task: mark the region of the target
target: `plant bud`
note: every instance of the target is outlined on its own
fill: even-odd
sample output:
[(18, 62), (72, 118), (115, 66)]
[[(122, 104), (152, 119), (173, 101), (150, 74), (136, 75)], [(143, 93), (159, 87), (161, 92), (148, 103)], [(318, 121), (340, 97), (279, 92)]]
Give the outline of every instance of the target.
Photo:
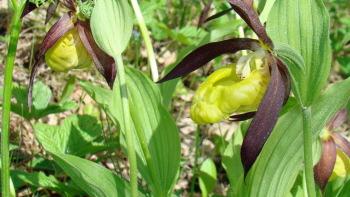
[(199, 124), (214, 123), (219, 122), (230, 117), (233, 113), (244, 113), (257, 110), (258, 107), (265, 93), (269, 82), (270, 76), (267, 64), (252, 71), (246, 77), (242, 79), (236, 74), (236, 65), (229, 65), (214, 72), (208, 77), (206, 81), (201, 84), (194, 97), (191, 109), (191, 117), (195, 122)]
[(55, 71), (60, 72), (66, 72), (72, 69), (80, 69), (90, 67), (92, 63), (92, 59), (85, 48), (79, 36), (79, 34), (76, 28), (74, 28), (68, 32), (63, 36), (46, 52), (45, 57), (46, 64)]

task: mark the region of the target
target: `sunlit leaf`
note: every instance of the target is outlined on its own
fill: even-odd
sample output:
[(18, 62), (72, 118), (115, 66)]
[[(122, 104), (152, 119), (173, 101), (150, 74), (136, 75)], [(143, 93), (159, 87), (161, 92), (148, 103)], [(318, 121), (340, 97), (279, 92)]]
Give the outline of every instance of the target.
[[(117, 175), (111, 171), (91, 161), (77, 157), (72, 155), (68, 155), (59, 153), (52, 153), (55, 162), (66, 172), (76, 185), (77, 185), (90, 196), (101, 197), (126, 197), (130, 196), (130, 187), (129, 183), (121, 178)], [(137, 196), (144, 196), (140, 191)]]
[(102, 126), (98, 123), (96, 118), (89, 116), (85, 115), (83, 116), (72, 116), (65, 119), (62, 125), (56, 126), (49, 125), (41, 123), (37, 123), (34, 127), (36, 137), (41, 144), (44, 148), (46, 150), (50, 152), (70, 154), (81, 156), (85, 156), (85, 154), (89, 154), (107, 149), (109, 144), (103, 140), (102, 133)]
[(217, 179), (217, 172), (215, 164), (212, 159), (206, 159), (201, 165), (199, 172), (199, 185), (202, 192), (203, 193), (201, 193), (203, 197), (208, 197), (213, 191), (216, 185)]
[[(132, 128), (135, 135), (137, 144), (136, 149), (139, 159), (139, 170), (143, 177), (151, 187), (154, 193), (158, 195), (167, 195), (171, 192), (175, 182), (179, 168), (180, 160), (180, 141), (177, 127), (169, 112), (164, 107), (159, 89), (152, 81), (139, 71), (132, 69), (126, 69), (129, 98), (131, 115), (133, 122)], [(83, 82), (82, 85), (89, 95), (106, 110), (108, 115), (124, 130), (125, 126), (122, 121), (123, 116), (121, 112), (120, 101), (120, 96), (119, 85), (115, 85), (113, 92), (99, 87), (95, 87), (91, 84)], [(141, 150), (142, 144), (148, 149), (151, 159), (147, 161), (145, 157), (145, 153)], [(141, 141), (136, 137), (143, 134), (146, 141)]]
[(47, 108), (47, 106), (48, 106), (52, 96), (52, 93), (49, 87), (42, 82), (40, 81), (36, 83), (35, 84), (33, 90), (33, 97), (34, 97), (33, 101), (33, 105), (36, 109), (41, 110)]
[(305, 73), (298, 80), (301, 97), (304, 105), (309, 105), (317, 98), (318, 98), (327, 81), (330, 70), (331, 56), (331, 50), (329, 36), (329, 16), (322, 0), (295, 0), (291, 1), (281, 0), (276, 0), (268, 18), (267, 25), (268, 34), (274, 42), (278, 42), (287, 44), (300, 53), (304, 60), (305, 66)]
[(35, 172), (29, 173), (24, 171), (14, 170), (15, 171), (11, 171), (11, 177), (13, 181), (15, 188), (19, 189), (20, 188), (26, 185), (29, 185), (33, 187), (39, 188), (43, 188), (58, 192), (63, 195), (67, 194), (68, 195), (76, 195), (80, 193), (80, 191), (76, 189), (57, 180), (54, 176), (50, 175), (48, 176), (46, 175), (42, 172)]

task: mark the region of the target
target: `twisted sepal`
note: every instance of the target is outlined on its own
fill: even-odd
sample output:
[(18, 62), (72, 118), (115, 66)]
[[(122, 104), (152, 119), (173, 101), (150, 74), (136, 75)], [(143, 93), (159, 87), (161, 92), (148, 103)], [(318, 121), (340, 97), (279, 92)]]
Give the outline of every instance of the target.
[(267, 34), (265, 28), (260, 21), (258, 13), (253, 9), (252, 5), (252, 1), (248, 0), (244, 1), (240, 0), (228, 0), (232, 7), (236, 12), (247, 24), (257, 35), (262, 42), (267, 45), (272, 49), (273, 45), (272, 41)]
[(217, 42), (208, 43), (196, 49), (190, 53), (171, 71), (163, 78), (158, 82), (160, 83), (186, 75), (194, 71), (208, 63), (210, 61), (221, 55), (226, 54), (233, 54), (239, 51), (244, 50), (249, 50), (254, 51), (259, 48), (259, 41), (253, 39), (245, 38), (236, 38)]
[(282, 107), (285, 100), (286, 95), (286, 91), (289, 87), (287, 86), (285, 77), (282, 70), (278, 67), (275, 57), (270, 56), (270, 62), (271, 76), (269, 84), (266, 92), (251, 123), (245, 136), (243, 142), (241, 149), (241, 158), (244, 169), (246, 175), (256, 160), (273, 129), (277, 121), (279, 113)]
[(113, 58), (108, 55), (99, 48), (95, 42), (93, 38), (89, 24), (85, 22), (78, 21), (77, 26), (80, 38), (84, 45), (84, 46), (91, 57), (97, 69), (100, 73), (102, 75), (103, 75), (106, 81), (110, 88), (112, 88), (116, 75), (116, 69), (115, 64)]
[(321, 157), (319, 161), (315, 167), (314, 168), (314, 177), (316, 182), (322, 190), (324, 189), (329, 179), (332, 174), (335, 164), (337, 155), (336, 150), (336, 146), (334, 141), (332, 137), (329, 137), (327, 140), (323, 141), (323, 144)]

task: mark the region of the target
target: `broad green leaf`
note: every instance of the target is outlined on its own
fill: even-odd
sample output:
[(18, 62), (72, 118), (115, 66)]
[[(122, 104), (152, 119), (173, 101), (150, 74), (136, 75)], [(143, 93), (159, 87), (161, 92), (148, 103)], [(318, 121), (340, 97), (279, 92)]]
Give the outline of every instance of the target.
[[(28, 120), (33, 119), (39, 119), (48, 115), (51, 114), (59, 113), (74, 109), (78, 106), (74, 101), (68, 101), (62, 102), (58, 104), (50, 104), (45, 104), (51, 100), (47, 95), (52, 93), (48, 93), (48, 87), (43, 88), (47, 93), (43, 94), (37, 93), (33, 95), (33, 99), (37, 104), (33, 105), (32, 109), (30, 112), (27, 103), (27, 99), (28, 89), (20, 86), (15, 86), (12, 91), (15, 101), (11, 103), (11, 111), (23, 117)], [(36, 85), (37, 83), (42, 84), (42, 82), (37, 82), (34, 86), (34, 91), (40, 92), (41, 90), (37, 88), (43, 87), (43, 85)], [(1, 99), (2, 90), (0, 95)], [(40, 109), (37, 108), (38, 104)], [(36, 98), (40, 96), (42, 98)]]
[(38, 188), (43, 188), (58, 192), (62, 195), (70, 196), (81, 193), (80, 191), (75, 188), (69, 186), (57, 180), (54, 176), (50, 175), (48, 176), (46, 175), (42, 172), (35, 172), (29, 173), (24, 171), (14, 170), (15, 171), (11, 171), (11, 177), (13, 181), (15, 188), (19, 189), (19, 188), (24, 186), (27, 185)]
[[(127, 77), (128, 91), (130, 95), (130, 112), (138, 135), (145, 135), (145, 136), (151, 156), (151, 163), (147, 162), (148, 167), (153, 181), (152, 185), (156, 194), (165, 196), (170, 193), (174, 184), (179, 167), (180, 159), (180, 145), (179, 132), (174, 121), (162, 104), (161, 96), (158, 88), (150, 79), (140, 72), (134, 69), (127, 69)], [(115, 88), (118, 89), (118, 84)]]
[(73, 115), (73, 116), (66, 118), (62, 124), (63, 125), (56, 126), (46, 125), (48, 124), (37, 123), (34, 127), (36, 137), (41, 144), (44, 148), (46, 150), (50, 152), (71, 154), (75, 155), (82, 156), (104, 150), (109, 148), (108, 143), (103, 140), (102, 133), (102, 126), (98, 123), (96, 118), (87, 115), (79, 116)]
[[(57, 153), (52, 153), (53, 158), (56, 163), (67, 173), (76, 185), (77, 185), (90, 196), (99, 197), (125, 197), (130, 196), (130, 187), (129, 183), (122, 179), (117, 175), (111, 171), (91, 161), (77, 157), (72, 155)], [(141, 192), (138, 196), (144, 196)]]
[(131, 8), (127, 0), (97, 0), (93, 9), (90, 21), (91, 28), (93, 36), (98, 46), (104, 51), (111, 56), (114, 57), (121, 54), (127, 46), (132, 33), (133, 21), (133, 13)]
[(287, 44), (300, 53), (304, 60), (305, 64), (305, 74), (301, 76), (299, 82), (301, 97), (304, 105), (309, 105), (317, 98), (318, 98), (327, 81), (330, 70), (331, 58), (331, 51), (329, 35), (329, 16), (322, 0), (295, 0), (291, 1), (283, 0), (276, 0), (270, 13), (267, 23), (267, 30), (269, 35), (275, 43), (283, 43)]
[[(303, 165), (303, 146), (302, 125), (302, 118), (299, 106), (294, 106), (293, 108), (281, 116), (272, 133), (268, 139), (261, 153), (248, 176), (246, 180), (246, 187), (240, 190), (242, 196), (266, 197), (267, 196), (284, 196), (289, 192), (293, 185), (297, 176)], [(346, 80), (333, 85), (311, 106), (312, 110), (312, 128), (315, 140), (327, 122), (336, 112), (347, 104), (350, 97), (350, 78)]]
[[(142, 73), (134, 69), (126, 69), (130, 108), (131, 116), (134, 124), (132, 126), (134, 132), (137, 137), (136, 141), (138, 144), (136, 148), (139, 158), (140, 165), (138, 165), (140, 172), (150, 186), (154, 193), (159, 196), (167, 196), (171, 191), (175, 182), (179, 168), (180, 158), (180, 141), (176, 125), (170, 114), (163, 105), (160, 91), (156, 85)], [(125, 126), (123, 125), (122, 116), (120, 105), (120, 96), (119, 85), (115, 84), (113, 92), (106, 89), (95, 87), (91, 84), (83, 81), (81, 85), (95, 101), (103, 107), (115, 122), (119, 124), (122, 131)], [(151, 158), (147, 161), (145, 157), (145, 152), (141, 149), (142, 145), (149, 151)], [(140, 135), (144, 136), (145, 141), (141, 141)]]
[(210, 158), (209, 158), (202, 163), (199, 172), (199, 185), (202, 192), (202, 196), (204, 197), (208, 197), (213, 191), (216, 185), (217, 179), (217, 172), (215, 164)]
[(33, 105), (36, 109), (41, 110), (47, 108), (52, 96), (52, 93), (49, 87), (40, 81), (36, 83), (35, 82), (33, 89)]

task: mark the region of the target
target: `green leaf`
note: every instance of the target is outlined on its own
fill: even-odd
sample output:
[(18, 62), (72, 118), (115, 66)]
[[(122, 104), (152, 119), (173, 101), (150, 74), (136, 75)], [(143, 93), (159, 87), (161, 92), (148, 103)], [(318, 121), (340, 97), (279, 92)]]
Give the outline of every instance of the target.
[[(300, 107), (296, 105), (290, 110), (281, 116), (272, 133), (268, 139), (261, 153), (248, 176), (246, 180), (246, 188), (240, 188), (240, 194), (246, 196), (262, 197), (271, 196), (284, 196), (289, 192), (293, 185), (297, 176), (303, 165), (303, 143), (302, 128), (302, 116), (300, 111)], [(323, 128), (330, 118), (340, 109), (346, 105), (350, 97), (350, 78), (331, 86), (311, 107), (312, 109), (312, 129), (315, 140)]]
[(69, 99), (69, 98), (74, 91), (75, 86), (75, 82), (76, 80), (74, 76), (68, 79), (66, 84), (63, 90), (61, 95), (60, 102), (61, 103), (67, 102)]
[(260, 13), (260, 17), (259, 15), (260, 20), (262, 23), (263, 24), (267, 21), (268, 17), (273, 6), (276, 0), (260, 0), (258, 6), (258, 10)]
[(278, 56), (283, 62), (287, 67), (291, 78), (292, 85), (292, 89), (295, 97), (296, 97), (300, 104), (302, 104), (301, 92), (300, 88), (301, 86), (300, 82), (303, 75), (305, 75), (305, 64), (302, 56), (296, 51), (292, 48), (286, 44), (280, 43), (275, 43), (275, 49), (274, 49)]
[[(129, 183), (119, 177), (119, 176), (103, 167), (91, 161), (84, 159), (71, 155), (56, 153), (52, 153), (53, 158), (56, 163), (67, 173), (76, 185), (77, 185), (90, 196), (99, 197), (125, 197), (130, 196), (130, 187)], [(137, 196), (144, 196), (141, 192)]]
[[(139, 170), (146, 182), (150, 184), (151, 188), (156, 195), (168, 195), (174, 186), (179, 168), (180, 160), (180, 143), (179, 132), (174, 121), (169, 113), (162, 104), (162, 100), (160, 92), (157, 86), (150, 79), (140, 72), (134, 69), (126, 69), (130, 108), (131, 116), (134, 124), (132, 126), (136, 139), (137, 145), (136, 149), (139, 159)], [(86, 82), (82, 82), (81, 85), (96, 102), (101, 105), (114, 122), (120, 125), (121, 130), (126, 127), (123, 124), (120, 103), (120, 94), (119, 85), (115, 83), (113, 92), (104, 88), (98, 87)], [(150, 159), (146, 160), (145, 153), (141, 148), (143, 143), (150, 154)], [(145, 139), (145, 141), (140, 140)]]
[(233, 192), (232, 196), (238, 196), (235, 194), (240, 186), (241, 182), (240, 181), (244, 175), (244, 171), (240, 155), (240, 150), (243, 140), (242, 127), (242, 123), (240, 126), (235, 132), (232, 138), (232, 139), (226, 148), (222, 156), (222, 164), (227, 174), (229, 180), (230, 186), (230, 191)]
[[(30, 112), (27, 103), (27, 99), (28, 89), (23, 87), (17, 86), (13, 87), (13, 96), (16, 101), (11, 103), (11, 111), (23, 117), (28, 120), (33, 119), (39, 119), (48, 115), (51, 114), (59, 113), (74, 109), (78, 106), (74, 101), (68, 101), (62, 102), (58, 104), (54, 104), (48, 103), (51, 98), (51, 91), (48, 93), (49, 90), (47, 86), (43, 85), (42, 82), (38, 82), (34, 85), (34, 89), (37, 93), (32, 97), (36, 104), (33, 106)], [(42, 91), (47, 92), (42, 94), (38, 92)], [(1, 97), (2, 92), (0, 87), (0, 95)], [(40, 109), (36, 108), (39, 107)]]
[(29, 173), (24, 171), (14, 170), (15, 171), (11, 171), (11, 177), (13, 181), (15, 188), (19, 189), (19, 188), (23, 186), (28, 185), (38, 188), (43, 188), (58, 192), (59, 193), (63, 195), (67, 194), (68, 195), (73, 196), (75, 193), (76, 195), (80, 193), (76, 188), (71, 187), (57, 180), (54, 176), (50, 175), (48, 176), (46, 175), (42, 172), (37, 172)]
[(51, 92), (50, 88), (40, 81), (38, 81), (38, 82), (34, 84), (33, 91), (33, 106), (37, 109), (39, 110), (47, 108), (48, 105), (52, 96), (52, 92)]
[(102, 133), (102, 126), (98, 123), (96, 118), (87, 115), (79, 116), (74, 115), (65, 119), (62, 125), (58, 126), (53, 126), (40, 123), (37, 123), (34, 127), (36, 137), (41, 144), (44, 148), (46, 150), (50, 152), (71, 154), (75, 155), (82, 156), (104, 150), (109, 148), (108, 143), (103, 140)]
[(217, 172), (215, 164), (210, 158), (209, 158), (205, 160), (201, 165), (199, 173), (199, 184), (202, 194), (203, 197), (207, 197), (212, 193), (215, 188), (217, 180)]
[(270, 13), (267, 23), (267, 30), (269, 35), (275, 43), (283, 43), (287, 44), (300, 53), (304, 60), (305, 64), (305, 74), (300, 77), (300, 93), (304, 105), (309, 105), (317, 98), (318, 98), (327, 81), (330, 70), (331, 58), (331, 50), (329, 36), (329, 16), (322, 0), (295, 0), (291, 1), (281, 0), (276, 0)]
[(132, 33), (133, 21), (133, 13), (128, 1), (124, 0), (96, 0), (94, 8), (92, 12), (90, 23), (93, 36), (98, 46), (104, 51), (111, 56), (114, 57), (121, 54), (127, 46)]

